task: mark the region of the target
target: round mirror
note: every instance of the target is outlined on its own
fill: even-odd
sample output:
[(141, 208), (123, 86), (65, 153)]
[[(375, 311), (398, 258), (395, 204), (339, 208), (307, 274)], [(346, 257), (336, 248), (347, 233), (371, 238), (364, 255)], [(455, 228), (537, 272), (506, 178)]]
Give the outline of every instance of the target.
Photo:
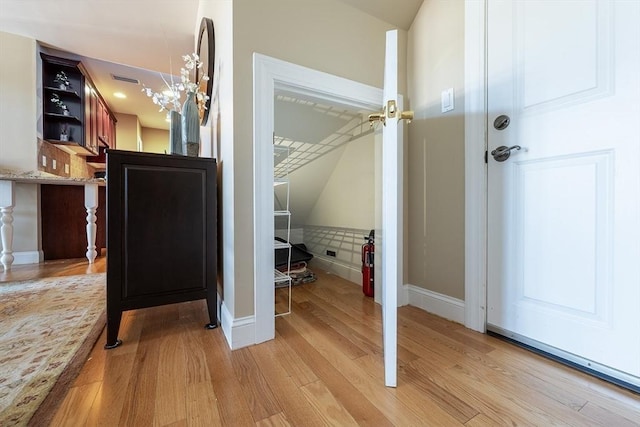
[[(198, 38), (197, 49), (197, 53), (202, 63), (202, 67), (196, 70), (196, 80), (200, 86), (199, 90), (205, 93), (208, 97), (204, 104), (200, 109), (201, 113), (201, 125), (205, 125), (208, 119), (211, 102), (213, 84), (214, 70), (215, 41), (213, 21), (209, 18), (203, 18), (201, 22)], [(203, 80), (202, 76), (208, 76), (208, 80)]]

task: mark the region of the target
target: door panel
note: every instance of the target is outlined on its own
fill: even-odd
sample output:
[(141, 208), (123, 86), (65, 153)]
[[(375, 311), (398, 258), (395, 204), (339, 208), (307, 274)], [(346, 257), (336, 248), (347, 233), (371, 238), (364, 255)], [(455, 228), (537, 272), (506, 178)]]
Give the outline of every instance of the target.
[(608, 91), (610, 76), (609, 70), (611, 57), (610, 16), (610, 4), (606, 1), (589, 1), (585, 2), (565, 1), (531, 1), (514, 4), (514, 10), (518, 24), (514, 34), (517, 38), (515, 48), (517, 64), (517, 75), (522, 80), (520, 97), (522, 109), (531, 111), (543, 107), (561, 108), (563, 103), (581, 101), (588, 97)]
[[(488, 149), (490, 153), (499, 147), (519, 145), (504, 162), (488, 157), (488, 327), (584, 359), (586, 365), (597, 364), (630, 382), (640, 385), (640, 286), (640, 118), (640, 2), (610, 1), (488, 1)], [(503, 113), (512, 118), (508, 127), (500, 131), (494, 127), (494, 119)]]
[[(401, 282), (401, 239), (402, 235), (401, 208), (403, 166), (402, 165), (402, 145), (398, 138), (398, 119), (390, 116), (388, 106), (386, 123), (383, 127), (382, 162), (382, 232), (380, 236), (377, 235), (378, 247), (382, 246), (382, 295), (383, 337), (385, 376), (385, 385), (394, 388), (397, 384), (397, 313), (398, 289)], [(389, 100), (398, 100), (398, 78), (397, 74), (398, 66), (397, 54), (398, 40), (398, 33), (396, 29), (386, 33), (385, 68), (384, 78), (383, 101), (385, 106)]]
[[(585, 318), (602, 317), (606, 311), (605, 297), (609, 294), (605, 290), (609, 285), (607, 273), (610, 269), (610, 249), (611, 205), (611, 152), (515, 163), (516, 249), (522, 252), (518, 254), (517, 273), (519, 294), (518, 299), (523, 302)], [(547, 191), (550, 187), (557, 191)]]

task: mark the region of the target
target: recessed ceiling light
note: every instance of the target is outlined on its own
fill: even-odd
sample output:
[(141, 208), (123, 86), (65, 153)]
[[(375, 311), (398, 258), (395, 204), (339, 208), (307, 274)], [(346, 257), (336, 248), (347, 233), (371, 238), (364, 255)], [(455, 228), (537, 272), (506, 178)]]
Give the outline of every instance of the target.
[(128, 97), (123, 93), (121, 92), (115, 92), (113, 95), (117, 98), (124, 99)]

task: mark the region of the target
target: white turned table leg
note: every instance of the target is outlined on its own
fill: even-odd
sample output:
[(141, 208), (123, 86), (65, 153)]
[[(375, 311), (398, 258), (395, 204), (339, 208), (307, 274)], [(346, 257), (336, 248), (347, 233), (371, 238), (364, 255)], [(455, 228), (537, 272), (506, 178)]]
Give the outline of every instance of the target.
[(0, 227), (0, 237), (2, 244), (2, 251), (0, 257), (0, 262), (3, 266), (5, 272), (9, 271), (14, 260), (12, 248), (13, 242), (13, 211), (15, 204), (15, 186), (13, 181), (0, 181), (0, 221), (2, 225)]
[(86, 256), (90, 264), (92, 264), (97, 256), (96, 245), (96, 228), (97, 230), (96, 221), (96, 212), (98, 205), (98, 184), (85, 184), (85, 206), (87, 213), (87, 227), (86, 225), (87, 241), (88, 244), (87, 249)]

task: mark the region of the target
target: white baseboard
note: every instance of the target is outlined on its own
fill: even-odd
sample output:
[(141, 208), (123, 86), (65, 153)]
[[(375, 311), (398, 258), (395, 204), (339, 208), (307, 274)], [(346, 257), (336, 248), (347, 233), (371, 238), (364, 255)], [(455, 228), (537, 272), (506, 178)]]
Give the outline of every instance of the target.
[(408, 284), (404, 286), (406, 287), (408, 296), (408, 304), (422, 309), (428, 312), (458, 323), (464, 324), (465, 320), (465, 301), (425, 289), (414, 285)]
[(314, 258), (310, 262), (310, 268), (319, 268), (332, 273), (344, 279), (361, 286), (362, 284), (362, 273), (359, 267), (357, 268), (337, 262), (334, 258), (329, 258), (319, 255), (314, 254)]
[(43, 262), (44, 258), (43, 251), (25, 251), (21, 252), (13, 252), (14, 260), (12, 265), (35, 264)]
[(221, 306), (220, 313), (221, 324), (227, 342), (232, 350), (234, 350), (255, 344), (255, 316), (248, 316), (241, 318), (234, 319), (223, 302)]

